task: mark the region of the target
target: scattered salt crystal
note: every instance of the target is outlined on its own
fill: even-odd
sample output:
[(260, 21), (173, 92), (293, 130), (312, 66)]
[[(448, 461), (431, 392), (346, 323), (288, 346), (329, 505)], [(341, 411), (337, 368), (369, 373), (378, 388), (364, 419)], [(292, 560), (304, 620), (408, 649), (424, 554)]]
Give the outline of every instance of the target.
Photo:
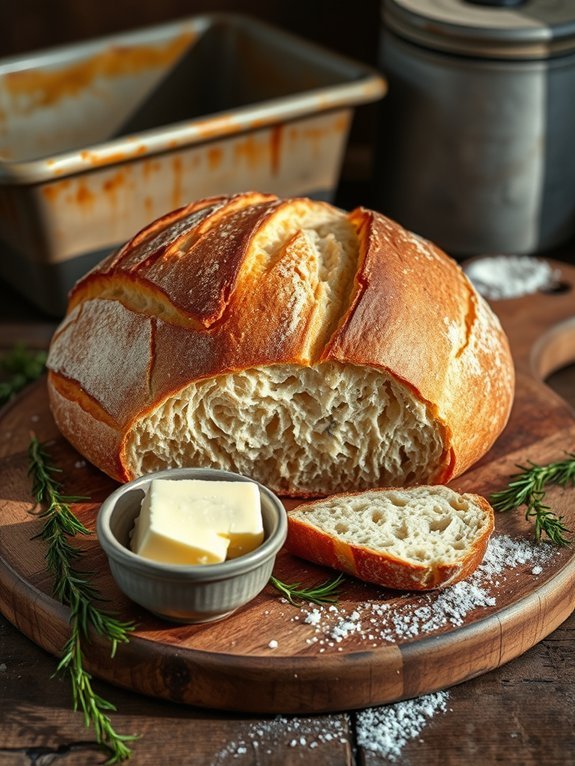
[[(544, 563), (557, 553), (551, 544), (541, 543), (536, 545), (529, 541), (500, 535), (492, 538), (482, 563), (470, 578), (442, 591), (416, 596), (394, 597), (392, 604), (379, 600), (367, 601), (358, 605), (349, 613), (344, 607), (302, 609), (303, 622), (313, 628), (316, 635), (306, 638), (306, 644), (319, 643), (322, 653), (327, 645), (341, 651), (340, 643), (349, 636), (359, 640), (396, 642), (399, 638), (432, 632), (448, 625), (460, 626), (472, 610), (490, 608), (497, 603), (490, 587), (507, 580), (513, 569), (528, 567), (532, 574), (541, 574)], [(439, 692), (411, 700), (362, 711), (357, 714), (358, 743), (366, 749), (395, 762), (408, 741), (417, 738), (432, 717), (439, 712), (446, 712), (448, 692)], [(241, 740), (229, 743), (216, 757), (214, 765), (246, 753), (249, 745), (271, 754), (270, 744), (291, 734), (289, 746), (315, 748), (330, 742), (348, 743), (345, 735), (346, 719), (326, 717), (324, 725), (318, 730), (317, 721), (310, 723), (304, 718), (279, 716), (271, 721), (259, 722), (250, 727)], [(267, 644), (272, 650), (279, 646), (275, 639)], [(7, 668), (2, 663), (0, 672)]]
[(308, 613), (304, 621), (305, 623), (313, 625), (318, 625), (321, 620), (321, 613), (319, 609), (314, 609)]
[(534, 293), (542, 289), (548, 288), (558, 281), (558, 272), (553, 270), (548, 262), (531, 256), (499, 255), (477, 259), (464, 266), (464, 270), (478, 291), (488, 299), (494, 299), (513, 298)]
[(223, 749), (219, 751), (211, 762), (212, 766), (227, 763), (245, 753), (251, 748), (260, 752), (272, 753), (271, 746), (276, 750), (279, 742), (286, 742), (290, 748), (311, 748), (316, 749), (330, 742), (340, 742), (347, 745), (347, 734), (350, 724), (348, 716), (323, 716), (320, 722), (317, 717), (313, 719), (278, 715), (272, 719), (246, 725), (243, 731), (243, 735), (235, 741), (229, 741)]
[(4, 663), (0, 663), (0, 672), (6, 672), (7, 670), (7, 665)]
[(438, 692), (410, 700), (404, 701), (383, 707), (367, 709), (357, 714), (357, 738), (358, 744), (375, 753), (394, 761), (398, 759), (405, 744), (410, 740), (416, 738), (434, 715), (438, 712), (446, 712), (447, 706), (448, 692)]
[(359, 613), (355, 610), (349, 617), (349, 619), (344, 619), (338, 622), (332, 629), (329, 634), (329, 636), (338, 642), (347, 637), (351, 634), (361, 632), (361, 624), (359, 621)]
[(38, 415), (32, 415), (30, 419), (31, 419), (32, 422), (38, 422), (40, 418), (39, 417)]
[(483, 561), (477, 571), (488, 577), (501, 573), (505, 569), (514, 568), (529, 562), (543, 562), (549, 559), (556, 552), (551, 543), (546, 542), (535, 544), (529, 541), (512, 538), (505, 534), (492, 538)]
[(532, 570), (546, 562), (556, 551), (551, 544), (543, 543), (535, 544), (531, 541), (500, 535), (492, 538), (482, 563), (471, 577), (443, 590), (425, 594), (395, 597), (391, 603), (376, 599), (360, 603), (350, 613), (343, 607), (331, 606), (327, 609), (302, 607), (304, 622), (313, 627), (316, 634), (311, 638), (306, 638), (307, 645), (315, 643), (322, 647), (336, 647), (340, 651), (339, 644), (351, 637), (361, 641), (369, 641), (372, 646), (379, 642), (395, 643), (402, 638), (413, 638), (423, 634), (429, 634), (450, 626), (457, 627), (464, 624), (466, 616), (476, 610), (494, 607), (497, 599), (492, 590), (511, 577), (511, 570), (527, 566)]
[(82, 468), (86, 467), (86, 461), (84, 460), (79, 460), (75, 462), (74, 467), (79, 469)]

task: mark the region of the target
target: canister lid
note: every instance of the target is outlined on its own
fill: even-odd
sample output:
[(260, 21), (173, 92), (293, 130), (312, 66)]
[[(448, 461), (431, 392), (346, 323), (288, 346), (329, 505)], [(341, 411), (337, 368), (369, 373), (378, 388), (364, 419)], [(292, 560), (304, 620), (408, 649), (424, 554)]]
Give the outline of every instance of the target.
[(575, 51), (575, 0), (383, 0), (382, 9), (385, 26), (400, 36), (426, 47), (465, 55), (492, 58), (546, 58)]

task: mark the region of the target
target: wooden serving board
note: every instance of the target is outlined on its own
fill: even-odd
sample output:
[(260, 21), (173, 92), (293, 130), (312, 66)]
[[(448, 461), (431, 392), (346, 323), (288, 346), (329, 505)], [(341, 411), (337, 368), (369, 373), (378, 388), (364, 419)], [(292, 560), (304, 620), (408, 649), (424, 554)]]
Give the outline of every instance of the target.
[[(339, 642), (319, 636), (314, 625), (305, 622), (306, 612), (283, 603), (270, 585), (249, 605), (221, 622), (197, 626), (176, 626), (159, 620), (125, 598), (113, 583), (105, 557), (94, 537), (81, 542), (85, 552), (85, 569), (95, 573), (95, 582), (111, 608), (139, 625), (128, 644), (120, 647), (114, 661), (109, 658), (109, 646), (96, 636), (86, 651), (86, 662), (94, 676), (142, 693), (200, 706), (264, 713), (297, 713), (348, 710), (412, 697), (456, 684), (492, 669), (516, 657), (553, 631), (575, 608), (575, 548), (555, 549), (538, 573), (528, 561), (490, 584), (491, 605), (475, 608), (463, 617), (461, 625), (447, 624), (427, 632), (383, 640), (374, 625), (374, 637), (368, 640), (367, 632), (349, 634)], [(0, 609), (17, 628), (50, 653), (59, 654), (68, 634), (68, 611), (51, 597), (51, 581), (45, 571), (45, 545), (35, 538), (41, 522), (31, 512), (31, 491), (26, 452), (32, 429), (64, 471), (66, 493), (91, 497), (91, 501), (74, 505), (74, 511), (93, 530), (99, 504), (115, 487), (114, 482), (87, 463), (60, 437), (49, 412), (44, 381), (38, 382), (0, 413)], [(569, 406), (541, 382), (541, 378), (575, 358), (575, 268), (554, 263), (561, 272), (563, 291), (498, 302), (493, 305), (509, 335), (517, 369), (517, 394), (509, 426), (488, 455), (470, 471), (452, 484), (457, 489), (485, 494), (503, 487), (518, 463), (556, 461), (575, 448), (575, 417)], [(349, 614), (367, 600), (385, 602), (392, 613), (432, 605), (437, 596), (392, 593), (348, 579), (337, 607)], [(283, 580), (317, 583), (333, 573), (281, 553), (274, 573)], [(496, 516), (496, 533), (531, 540), (531, 529), (519, 511)], [(571, 529), (575, 529), (575, 490), (551, 489), (548, 500)]]

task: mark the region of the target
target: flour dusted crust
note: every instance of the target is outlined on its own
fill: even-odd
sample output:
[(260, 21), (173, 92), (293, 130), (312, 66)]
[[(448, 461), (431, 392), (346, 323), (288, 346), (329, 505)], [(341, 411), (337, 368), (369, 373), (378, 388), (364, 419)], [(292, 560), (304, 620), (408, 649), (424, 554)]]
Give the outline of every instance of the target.
[(195, 464), (244, 472), (287, 495), (308, 496), (387, 485), (445, 481), (466, 469), (488, 450), (507, 422), (513, 396), (513, 368), (507, 342), (498, 321), (456, 264), (437, 248), (379, 214), (360, 208), (348, 214), (327, 204), (304, 199), (281, 200), (272, 195), (247, 193), (199, 201), (157, 220), (85, 276), (71, 292), (68, 314), (54, 336), (48, 359), (50, 400), (58, 428), (89, 460), (121, 482), (162, 467)]

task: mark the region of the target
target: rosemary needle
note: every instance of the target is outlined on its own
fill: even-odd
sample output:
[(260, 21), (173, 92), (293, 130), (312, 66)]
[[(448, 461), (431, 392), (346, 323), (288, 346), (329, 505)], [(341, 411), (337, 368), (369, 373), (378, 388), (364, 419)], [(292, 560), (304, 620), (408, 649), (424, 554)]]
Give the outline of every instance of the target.
[(70, 504), (82, 498), (61, 494), (61, 483), (53, 476), (61, 470), (50, 464), (50, 458), (33, 434), (28, 450), (29, 472), (33, 480), (33, 494), (37, 503), (46, 505), (38, 515), (44, 522), (38, 537), (47, 543), (46, 559), (48, 570), (54, 578), (53, 591), (55, 597), (70, 608), (70, 636), (64, 647), (57, 670), (68, 674), (71, 682), (74, 710), (81, 709), (86, 727), (93, 726), (97, 742), (105, 747), (109, 754), (108, 764), (115, 764), (130, 757), (131, 751), (126, 743), (135, 739), (135, 736), (118, 734), (114, 729), (107, 713), (115, 710), (115, 706), (97, 694), (92, 687), (90, 674), (85, 670), (83, 646), (90, 638), (89, 634), (92, 629), (110, 641), (112, 657), (119, 643), (128, 642), (128, 634), (134, 627), (133, 623), (123, 622), (112, 615), (101, 610), (94, 602), (103, 600), (89, 581), (86, 574), (76, 569), (75, 562), (83, 555), (80, 549), (71, 544), (70, 539), (76, 535), (87, 535), (92, 534), (71, 511)]
[(319, 605), (336, 603), (339, 597), (339, 589), (344, 580), (343, 574), (339, 574), (338, 576), (330, 580), (325, 581), (316, 586), (308, 587), (302, 587), (301, 583), (287, 584), (272, 576), (270, 582), (287, 600), (291, 604), (295, 606), (299, 605), (301, 601), (308, 601)]
[(567, 453), (567, 459), (542, 465), (529, 461), (527, 466), (518, 465), (520, 472), (511, 476), (507, 489), (491, 494), (491, 501), (495, 510), (503, 512), (516, 509), (523, 505), (526, 507), (525, 518), (534, 520), (536, 541), (539, 541), (544, 534), (554, 543), (561, 546), (570, 545), (570, 540), (564, 536), (571, 531), (563, 523), (563, 518), (556, 515), (549, 506), (544, 503), (545, 487), (549, 485), (559, 485), (563, 487), (575, 486), (575, 453)]

